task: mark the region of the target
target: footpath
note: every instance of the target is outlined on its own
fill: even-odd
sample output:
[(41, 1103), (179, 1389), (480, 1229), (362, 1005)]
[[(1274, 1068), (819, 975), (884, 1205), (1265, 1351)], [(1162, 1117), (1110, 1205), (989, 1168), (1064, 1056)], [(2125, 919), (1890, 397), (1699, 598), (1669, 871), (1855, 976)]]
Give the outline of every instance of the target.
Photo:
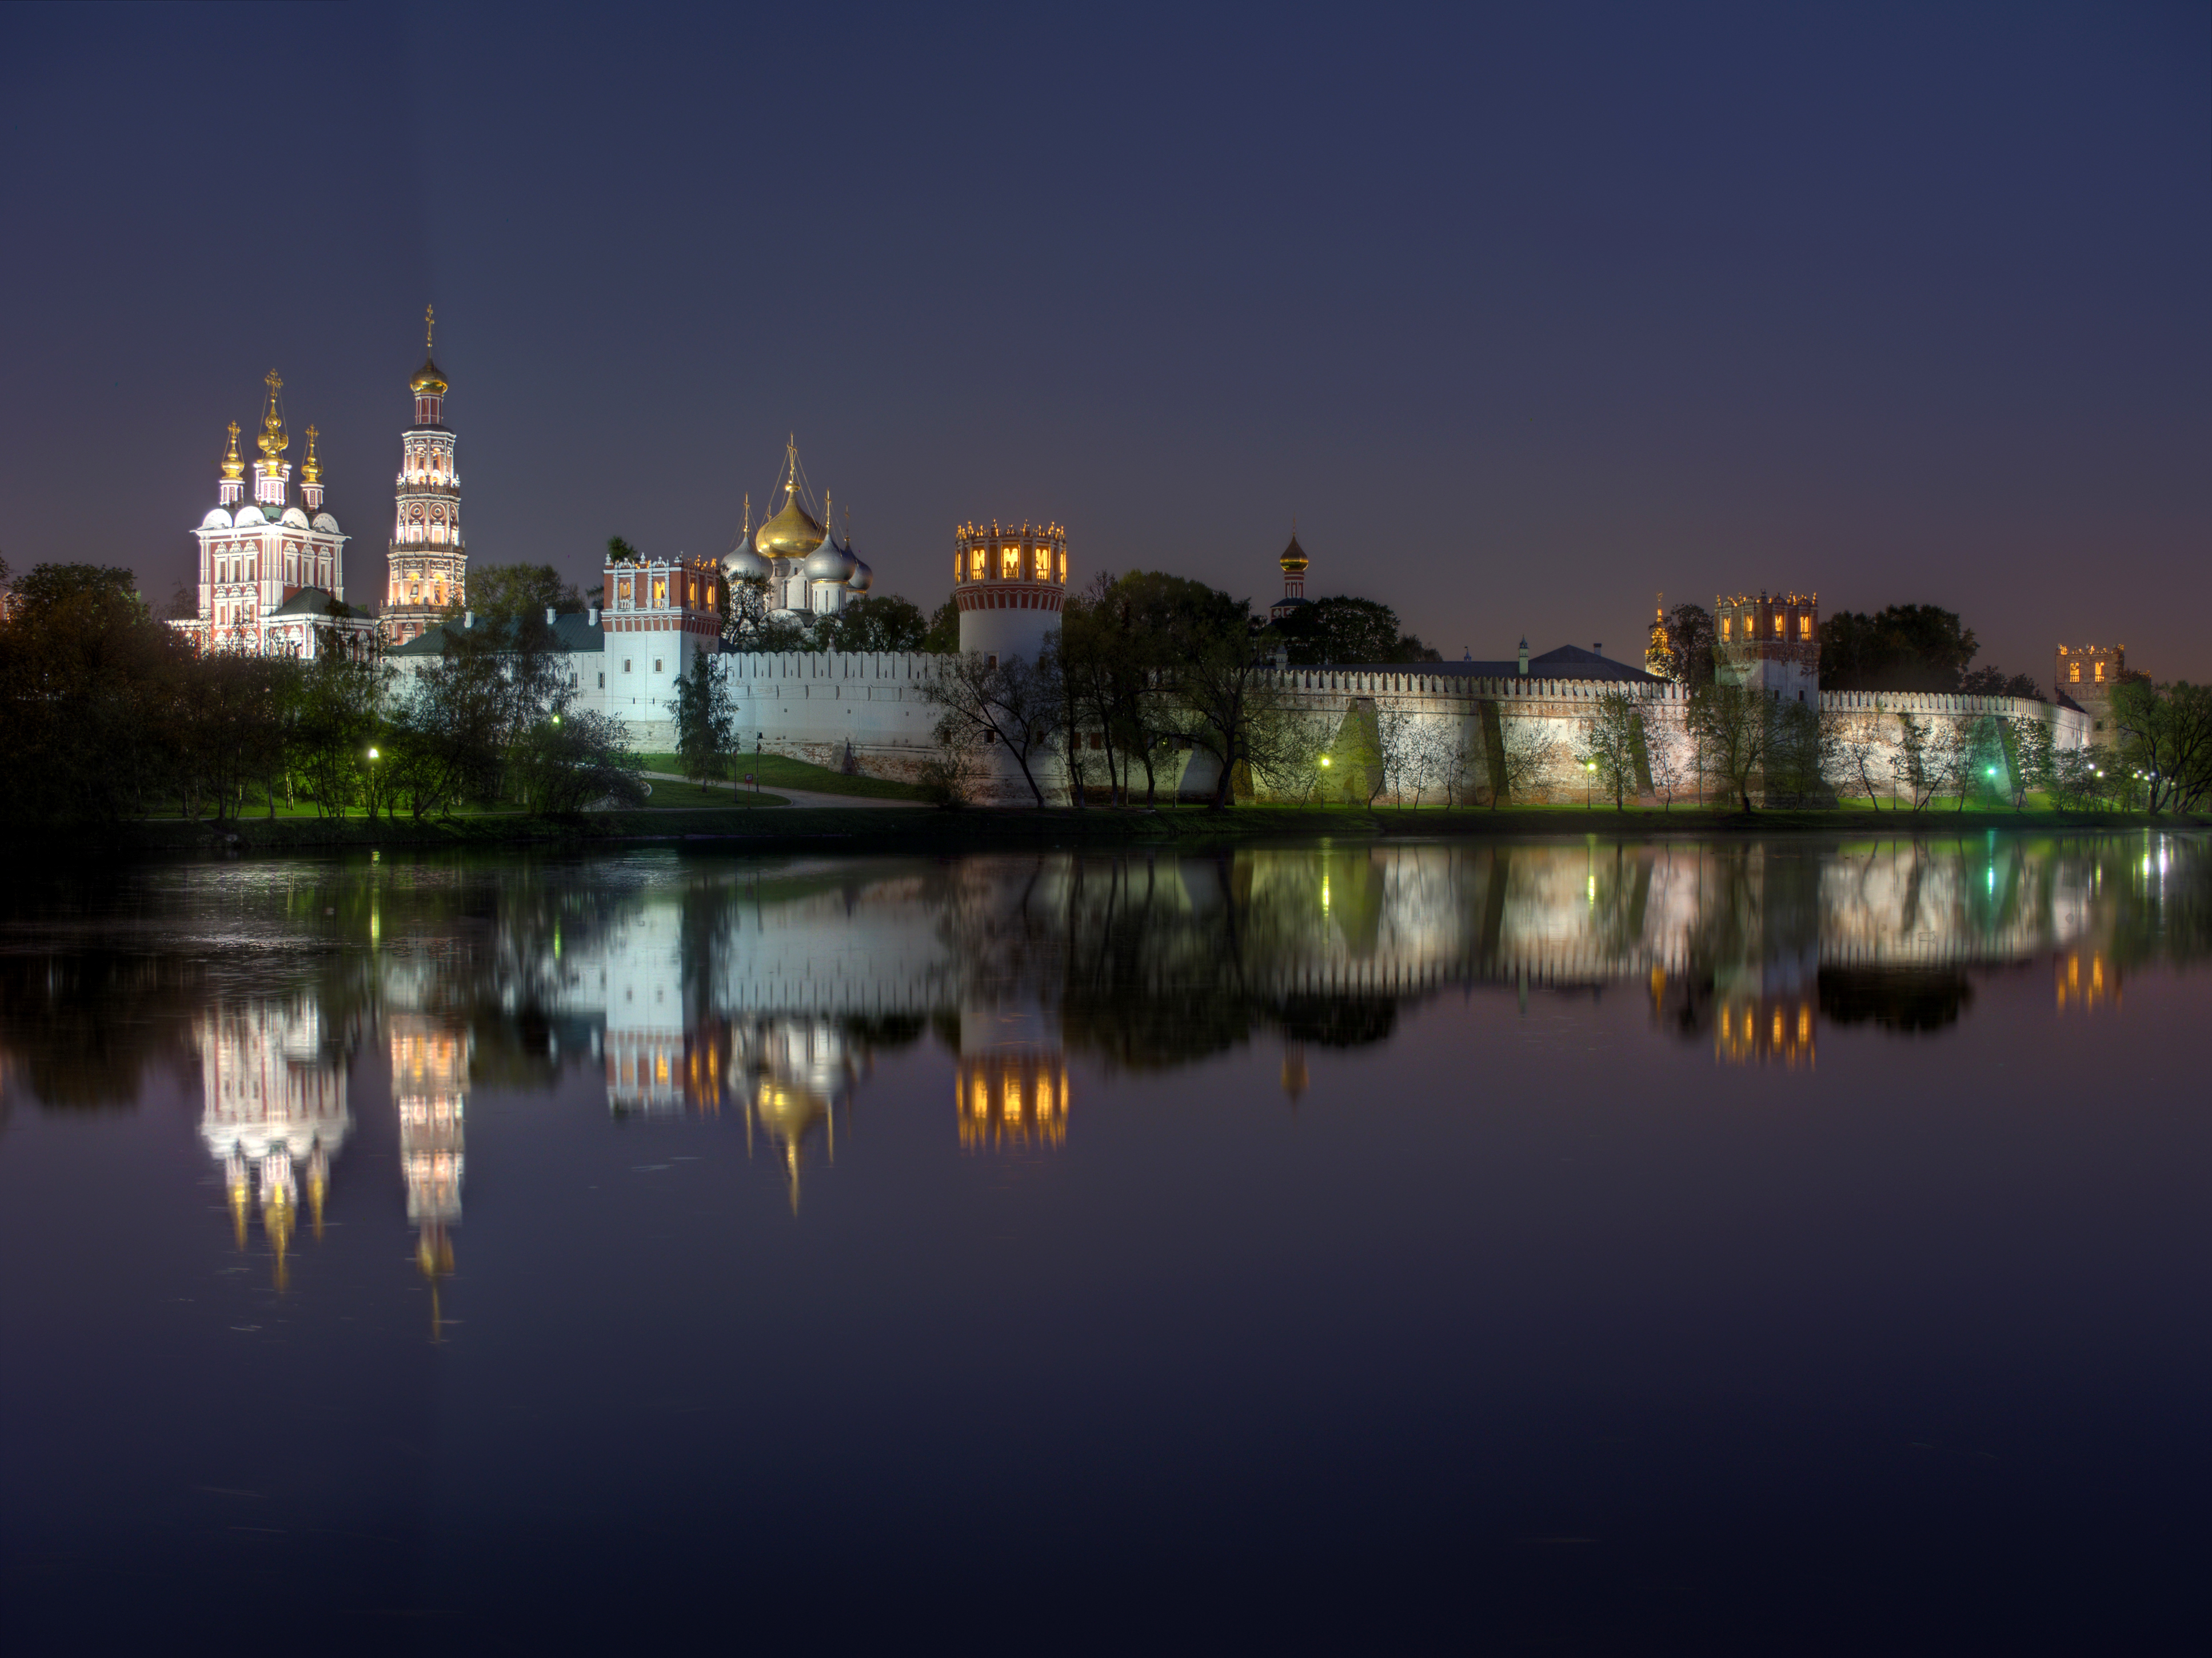
[[(779, 784), (761, 792), (780, 797), (795, 806), (815, 808), (921, 810), (933, 810), (925, 802), (805, 789)], [(679, 774), (648, 770), (640, 774), (650, 781), (686, 782)], [(739, 795), (750, 792), (742, 784), (713, 784), (702, 785), (709, 789), (728, 787)]]

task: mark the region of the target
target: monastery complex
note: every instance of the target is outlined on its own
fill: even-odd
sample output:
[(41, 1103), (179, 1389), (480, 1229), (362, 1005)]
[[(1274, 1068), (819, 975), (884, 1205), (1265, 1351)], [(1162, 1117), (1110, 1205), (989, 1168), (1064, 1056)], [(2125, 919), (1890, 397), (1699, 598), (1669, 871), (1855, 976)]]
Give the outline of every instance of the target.
[[(731, 692), (742, 747), (885, 777), (913, 777), (934, 753), (938, 710), (926, 693), (946, 659), (917, 653), (738, 652), (722, 639), (724, 588), (756, 595), (769, 616), (811, 622), (870, 592), (876, 578), (823, 496), (817, 517), (795, 443), (788, 445), (777, 509), (754, 529), (749, 501), (738, 544), (720, 560), (640, 557), (605, 561), (597, 600), (581, 614), (547, 614), (575, 704), (623, 720), (641, 750), (674, 747), (670, 707), (678, 683), (703, 655)], [(219, 467), (216, 503), (198, 526), (198, 617), (175, 624), (204, 649), (313, 657), (331, 649), (387, 660), (399, 690), (442, 654), (447, 629), (472, 627), (456, 435), (445, 418), (449, 382), (426, 350), (408, 385), (413, 421), (402, 431), (383, 605), (375, 615), (347, 599), (344, 533), (323, 505), (324, 472), (310, 425), (295, 485), (281, 377), (270, 374), (249, 489), (234, 423)], [(1688, 770), (1687, 692), (1681, 685), (1575, 645), (1531, 655), (1525, 640), (1512, 660), (1262, 667), (1257, 690), (1316, 729), (1316, 753), (1340, 759), (1275, 797), (1360, 796), (1359, 761), (1383, 718), (1425, 729), (1460, 756), (1473, 792), (1502, 786), (1508, 748), (1555, 738), (1551, 762), (1513, 791), (1521, 799), (1581, 800), (1589, 783), (1571, 756), (1601, 696), (1623, 692), (1639, 704), (1645, 745), (1660, 772)], [(2119, 652), (2094, 646), (2059, 649), (2054, 704), (2007, 697), (1836, 692), (1820, 687), (1818, 595), (1773, 589), (1716, 596), (1716, 673), (1782, 703), (1841, 714), (1878, 742), (1894, 743), (1898, 715), (1987, 722), (2010, 737), (2040, 723), (2063, 748), (2101, 741), (2103, 702), (2125, 666)], [(996, 661), (1036, 658), (1056, 628), (1073, 569), (1065, 527), (975, 521), (954, 528), (951, 551), (961, 649)], [(1180, 747), (1153, 757), (1162, 794), (1211, 796), (1218, 765), (1206, 753)], [(1268, 613), (1278, 620), (1304, 606), (1309, 558), (1294, 536), (1279, 560), (1285, 591)], [(1001, 755), (984, 793), (1009, 804), (1030, 798), (1017, 769)], [(1065, 801), (1066, 771), (1048, 760), (1039, 781)]]

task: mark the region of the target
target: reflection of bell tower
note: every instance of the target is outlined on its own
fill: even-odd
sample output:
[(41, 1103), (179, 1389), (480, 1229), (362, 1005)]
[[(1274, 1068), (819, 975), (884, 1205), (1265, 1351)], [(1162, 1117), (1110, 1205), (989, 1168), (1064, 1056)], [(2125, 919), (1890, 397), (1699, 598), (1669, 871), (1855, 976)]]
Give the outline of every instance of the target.
[(239, 1248), (246, 1248), (255, 1209), (274, 1255), (276, 1285), (286, 1287), (288, 1247), (297, 1228), (302, 1175), (313, 1230), (319, 1238), (331, 1162), (351, 1128), (343, 1058), (329, 1051), (318, 1006), (304, 1000), (216, 1009), (201, 1016), (195, 1032), (203, 1070), (202, 1141), (224, 1169), (226, 1194)]
[(434, 1341), (441, 1328), (437, 1285), (454, 1268), (450, 1229), (460, 1219), (465, 1147), (465, 1112), (472, 1040), (467, 1032), (420, 1015), (398, 1015), (390, 1022), (392, 1088), (399, 1129), (400, 1162), (406, 1187), (408, 1220), (418, 1228), (416, 1264), (431, 1287)]

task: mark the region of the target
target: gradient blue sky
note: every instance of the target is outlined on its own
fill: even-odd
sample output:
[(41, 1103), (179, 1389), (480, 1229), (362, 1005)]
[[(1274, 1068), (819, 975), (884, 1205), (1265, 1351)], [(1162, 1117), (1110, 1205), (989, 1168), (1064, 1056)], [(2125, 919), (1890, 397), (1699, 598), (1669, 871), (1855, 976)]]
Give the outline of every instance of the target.
[(609, 533), (659, 552), (726, 551), (749, 490), (758, 510), (794, 428), (813, 480), (836, 492), (884, 589), (933, 605), (947, 590), (952, 525), (969, 516), (1064, 521), (1077, 569), (1172, 568), (1266, 602), (1293, 511), (1321, 591), (1382, 599), (1448, 655), (1593, 641), (1632, 659), (1653, 603), (1759, 586), (1814, 588), (1828, 610), (1926, 600), (1960, 610), (1993, 661), (2046, 678), (2057, 640), (2116, 642), (2159, 675), (2212, 676), (2212, 14), (2204, 4), (1207, 8), (31, 8), (0, 9), (9, 397), (0, 400), (0, 558), (126, 563), (157, 599), (186, 577), (227, 421), (254, 418), (263, 374), (279, 367), (295, 425), (319, 425), (356, 598), (380, 595), (390, 497), (425, 302), (437, 304), (474, 561), (550, 560), (588, 585)]

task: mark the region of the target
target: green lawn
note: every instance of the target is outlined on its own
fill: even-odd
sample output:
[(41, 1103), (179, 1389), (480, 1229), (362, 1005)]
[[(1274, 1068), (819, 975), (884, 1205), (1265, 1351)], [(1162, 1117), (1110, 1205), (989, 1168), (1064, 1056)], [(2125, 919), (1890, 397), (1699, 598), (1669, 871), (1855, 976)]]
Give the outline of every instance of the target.
[[(731, 764), (733, 778), (752, 773), (763, 789), (789, 788), (847, 795), (921, 801), (923, 791), (913, 785), (885, 779), (847, 774), (777, 754), (746, 753), (733, 756)], [(663, 753), (640, 755), (649, 771), (678, 772), (683, 769), (678, 755)], [(655, 805), (663, 787), (690, 786), (655, 783)]]

